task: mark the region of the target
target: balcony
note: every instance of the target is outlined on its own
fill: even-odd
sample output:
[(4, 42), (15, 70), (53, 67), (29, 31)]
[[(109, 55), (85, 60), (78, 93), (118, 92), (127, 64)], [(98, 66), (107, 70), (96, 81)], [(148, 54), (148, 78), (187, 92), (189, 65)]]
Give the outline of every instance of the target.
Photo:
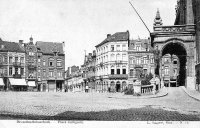
[(158, 26), (154, 27), (154, 31), (157, 32), (169, 33), (173, 32), (177, 33), (184, 32), (188, 32), (195, 31), (195, 26), (193, 25), (174, 25), (172, 26)]
[(133, 67), (136, 68), (143, 68), (143, 67), (142, 63), (141, 65), (137, 64)]
[(122, 64), (122, 61), (120, 60), (114, 62), (117, 64)]
[(109, 74), (109, 79), (128, 79), (128, 75), (126, 74), (111, 74), (110, 76)]
[(13, 66), (14, 66), (18, 67), (22, 65), (22, 63), (20, 62), (13, 62)]
[(13, 74), (13, 78), (21, 78), (21, 74)]

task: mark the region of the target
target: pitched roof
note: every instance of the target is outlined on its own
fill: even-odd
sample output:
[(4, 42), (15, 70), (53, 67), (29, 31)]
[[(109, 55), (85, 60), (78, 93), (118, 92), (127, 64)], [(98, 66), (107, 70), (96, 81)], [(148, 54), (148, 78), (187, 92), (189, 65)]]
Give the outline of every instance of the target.
[(42, 53), (51, 54), (54, 52), (59, 52), (59, 54), (64, 54), (63, 48), (63, 44), (61, 43), (47, 42), (38, 41), (37, 43), (36, 41), (36, 45), (38, 49), (39, 47)]
[(13, 42), (9, 42), (0, 40), (0, 51), (7, 52), (19, 52), (24, 53), (25, 51), (23, 47), (18, 43)]
[(130, 45), (129, 48), (130, 49), (134, 48), (136, 44), (140, 43), (141, 45), (141, 47), (146, 48), (148, 47), (150, 52), (151, 51), (153, 50), (153, 49), (149, 43), (149, 40), (147, 39), (138, 39), (140, 40), (136, 39), (134, 40), (130, 40), (130, 44), (134, 44), (132, 45)]
[(104, 41), (94, 47), (98, 47), (108, 42), (112, 42), (123, 41), (128, 41), (129, 39), (129, 31), (125, 31), (127, 32), (116, 32), (115, 34), (108, 36), (107, 37)]

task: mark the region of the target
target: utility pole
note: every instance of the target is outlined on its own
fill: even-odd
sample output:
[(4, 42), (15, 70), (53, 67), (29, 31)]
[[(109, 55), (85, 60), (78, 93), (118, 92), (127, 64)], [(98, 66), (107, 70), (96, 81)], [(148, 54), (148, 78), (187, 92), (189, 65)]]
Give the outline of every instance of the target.
[(149, 33), (151, 33), (147, 26), (139, 14), (130, 1), (129, 2), (130, 4), (138, 16), (145, 26)]

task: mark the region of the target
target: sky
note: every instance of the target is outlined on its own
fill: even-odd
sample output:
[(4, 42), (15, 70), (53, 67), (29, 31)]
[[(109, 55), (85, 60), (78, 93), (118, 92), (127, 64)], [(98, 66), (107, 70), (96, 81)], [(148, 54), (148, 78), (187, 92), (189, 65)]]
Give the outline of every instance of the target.
[(74, 65), (81, 66), (84, 61), (85, 49), (87, 54), (95, 50), (95, 46), (100, 43), (106, 38), (107, 34), (113, 34), (117, 32), (124, 32), (129, 30), (131, 39), (144, 38), (149, 38), (149, 33), (137, 15), (134, 11), (129, 3), (131, 1), (133, 5), (141, 16), (147, 25), (151, 32), (153, 31), (153, 22), (156, 15), (157, 8), (159, 9), (161, 17), (163, 21), (163, 25), (173, 25), (175, 20), (175, 6), (177, 0), (0, 0), (0, 37), (2, 40), (16, 42), (20, 40), (24, 40), (24, 42), (28, 42), (30, 37), (33, 36), (34, 42), (38, 41), (59, 42), (65, 42), (65, 52), (66, 60), (65, 58), (66, 67)]

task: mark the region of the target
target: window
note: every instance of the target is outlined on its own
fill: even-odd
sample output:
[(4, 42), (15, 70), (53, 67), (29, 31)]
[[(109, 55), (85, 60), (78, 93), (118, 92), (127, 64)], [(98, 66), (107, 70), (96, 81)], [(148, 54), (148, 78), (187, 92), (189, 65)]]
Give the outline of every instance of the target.
[(21, 75), (24, 75), (24, 68), (21, 68)]
[(123, 69), (123, 74), (126, 74), (126, 69)]
[(9, 67), (9, 75), (12, 75), (12, 67)]
[(167, 67), (164, 68), (165, 75), (168, 75), (169, 73), (169, 68)]
[(141, 64), (141, 60), (138, 56), (136, 59), (136, 64), (139, 64), (137, 65)]
[(20, 60), (21, 63), (24, 63), (24, 57), (21, 57)]
[(4, 62), (4, 57), (2, 56), (0, 56), (0, 62)]
[(133, 69), (130, 69), (130, 76), (133, 76)]
[(49, 60), (49, 66), (53, 66), (53, 62), (54, 60), (55, 59), (51, 58)]
[(154, 63), (154, 58), (152, 56), (151, 61), (151, 63)]
[(147, 64), (148, 63), (147, 58), (148, 57), (144, 57), (144, 64)]
[(136, 51), (140, 51), (140, 45), (136, 45)]
[(126, 51), (126, 45), (122, 45), (122, 51)]
[(114, 69), (111, 69), (111, 73), (113, 76), (114, 72)]
[(123, 54), (122, 56), (122, 60), (125, 61), (126, 61), (126, 54)]
[(113, 53), (111, 56), (111, 61), (114, 61), (115, 59), (114, 60), (115, 56)]
[(13, 63), (12, 62), (12, 57), (9, 57), (9, 64)]
[(40, 58), (38, 58), (38, 62), (40, 62)]
[(59, 76), (57, 77), (62, 77), (62, 72), (60, 70), (57, 75)]
[(18, 57), (15, 57), (15, 62), (18, 62)]
[(15, 68), (15, 74), (18, 74), (18, 68)]
[(62, 62), (59, 58), (59, 60), (57, 60), (57, 66), (62, 66)]
[(44, 68), (43, 72), (43, 76), (46, 77), (46, 70)]
[(30, 57), (31, 56), (34, 56), (34, 52), (29, 52)]
[(143, 71), (146, 76), (147, 74), (147, 69), (144, 69)]
[(47, 65), (46, 64), (45, 60), (43, 60), (43, 66)]
[(53, 77), (53, 70), (49, 70), (49, 77)]
[(49, 66), (53, 66), (53, 62), (49, 62)]
[(120, 74), (120, 69), (117, 69), (117, 74)]
[(176, 60), (172, 62), (174, 63), (172, 64), (177, 64), (177, 60)]
[(117, 45), (117, 46), (116, 50), (119, 51), (120, 51), (120, 45)]
[(116, 59), (116, 60), (120, 60), (120, 54), (117, 54)]
[(114, 45), (111, 45), (111, 51), (114, 51)]

